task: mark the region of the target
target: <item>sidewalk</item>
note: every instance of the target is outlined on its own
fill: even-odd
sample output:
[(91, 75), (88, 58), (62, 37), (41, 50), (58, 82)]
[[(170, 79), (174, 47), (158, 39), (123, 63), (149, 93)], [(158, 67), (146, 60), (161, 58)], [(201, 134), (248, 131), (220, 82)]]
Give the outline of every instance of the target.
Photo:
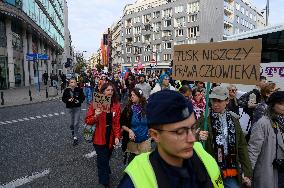
[[(42, 84), (39, 93), (38, 87), (37, 85), (33, 85), (29, 87), (25, 87), (15, 88), (4, 90), (0, 90), (0, 95), (3, 91), (4, 105), (1, 104), (2, 101), (0, 96), (0, 108), (11, 106), (17, 106), (26, 104), (30, 104), (57, 99), (61, 99), (62, 94), (59, 88), (57, 95), (53, 90), (56, 88), (52, 88), (47, 85)], [(31, 93), (32, 101), (30, 101), (29, 91), (30, 89)], [(48, 98), (46, 98), (46, 87), (49, 95)], [(51, 93), (52, 95), (52, 92), (55, 93), (55, 96), (50, 96)]]

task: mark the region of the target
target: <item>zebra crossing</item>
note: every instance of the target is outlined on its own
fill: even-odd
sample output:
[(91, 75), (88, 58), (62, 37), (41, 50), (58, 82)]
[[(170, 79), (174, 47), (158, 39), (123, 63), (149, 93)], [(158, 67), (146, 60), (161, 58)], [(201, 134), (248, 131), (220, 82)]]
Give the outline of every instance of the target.
[(34, 116), (36, 117), (30, 116), (32, 117), (26, 117), (17, 119), (4, 121), (0, 121), (0, 125), (12, 124), (15, 123), (27, 121), (37, 120), (38, 119), (47, 118), (55, 116), (65, 115), (67, 113), (63, 112), (59, 112), (55, 113), (52, 113), (40, 115)]

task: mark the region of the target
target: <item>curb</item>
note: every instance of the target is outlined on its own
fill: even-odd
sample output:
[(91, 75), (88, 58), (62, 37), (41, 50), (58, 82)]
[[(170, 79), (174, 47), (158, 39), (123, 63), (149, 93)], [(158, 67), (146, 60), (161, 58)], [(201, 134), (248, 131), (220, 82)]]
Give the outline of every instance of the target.
[(55, 96), (57, 97), (52, 97), (44, 100), (36, 101), (29, 101), (26, 103), (16, 104), (4, 105), (0, 105), (0, 109), (6, 108), (9, 107), (14, 107), (28, 105), (42, 103), (51, 101), (59, 99), (63, 99), (62, 98), (61, 96)]

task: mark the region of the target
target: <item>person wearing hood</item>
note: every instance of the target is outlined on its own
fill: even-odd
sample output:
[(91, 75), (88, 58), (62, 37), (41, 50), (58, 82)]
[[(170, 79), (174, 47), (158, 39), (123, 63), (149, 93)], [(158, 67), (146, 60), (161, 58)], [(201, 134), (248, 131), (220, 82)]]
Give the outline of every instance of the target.
[(159, 81), (159, 83), (157, 83), (151, 92), (151, 94), (155, 93), (162, 90), (174, 90), (176, 89), (172, 86), (171, 85), (169, 82), (170, 81), (170, 77), (166, 74), (161, 74)]

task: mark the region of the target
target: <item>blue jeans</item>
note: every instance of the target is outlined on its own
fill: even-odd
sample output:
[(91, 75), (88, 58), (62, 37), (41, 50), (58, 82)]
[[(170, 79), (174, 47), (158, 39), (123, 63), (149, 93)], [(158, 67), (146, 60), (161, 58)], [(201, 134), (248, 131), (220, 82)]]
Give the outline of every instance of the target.
[(227, 188), (240, 188), (240, 186), (238, 182), (237, 177), (227, 177), (229, 178), (225, 178), (223, 181), (224, 183), (224, 187)]
[(90, 104), (93, 98), (93, 88), (91, 87), (84, 87), (84, 93), (86, 97), (86, 100), (87, 104)]

